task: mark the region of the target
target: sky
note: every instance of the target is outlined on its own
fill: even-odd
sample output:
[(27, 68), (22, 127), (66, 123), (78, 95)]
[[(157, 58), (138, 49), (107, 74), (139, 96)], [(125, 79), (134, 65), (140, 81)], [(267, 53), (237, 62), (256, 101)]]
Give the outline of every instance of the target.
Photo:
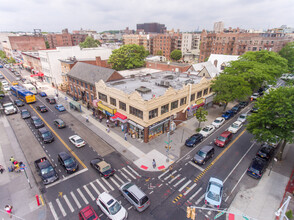
[(223, 21), (225, 28), (232, 27), (234, 28), (264, 30), (285, 25), (289, 27), (294, 27), (294, 0), (102, 0), (0, 0), (0, 31), (27, 31), (31, 32), (35, 29), (40, 29), (45, 32), (61, 32), (62, 29), (68, 28), (71, 33), (73, 30), (88, 29), (95, 30), (99, 32), (107, 30), (122, 30), (128, 27), (136, 31), (136, 24), (154, 22), (165, 24), (168, 30), (193, 31), (212, 30), (214, 22)]

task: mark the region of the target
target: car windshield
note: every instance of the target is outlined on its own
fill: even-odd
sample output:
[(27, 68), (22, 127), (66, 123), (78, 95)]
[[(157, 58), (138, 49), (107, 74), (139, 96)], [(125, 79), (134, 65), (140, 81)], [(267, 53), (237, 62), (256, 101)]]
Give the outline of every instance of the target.
[(38, 118), (39, 119), (35, 119), (34, 122), (37, 123), (42, 123), (42, 120)]
[(244, 119), (247, 117), (244, 115), (240, 115), (239, 118)]
[(230, 126), (233, 128), (238, 128), (239, 127), (238, 124), (234, 123)]
[(208, 127), (204, 127), (206, 128), (203, 128), (204, 133), (205, 132), (209, 132), (209, 128)]
[(222, 136), (219, 136), (217, 139), (222, 142), (225, 142), (226, 138)]
[(54, 170), (53, 169), (53, 168), (54, 167), (50, 166), (48, 167), (47, 167), (43, 169), (41, 169), (41, 174), (44, 175), (49, 173)]
[(73, 158), (68, 158), (68, 159), (64, 161), (65, 166), (69, 166), (73, 164), (75, 161), (74, 162)]
[(45, 138), (50, 137), (52, 136), (50, 132), (48, 131), (44, 133), (41, 135)]
[(218, 123), (222, 122), (221, 121), (217, 119), (213, 122)]
[(110, 208), (109, 206), (109, 210), (112, 216), (113, 215), (114, 215), (120, 211), (121, 207), (121, 205), (116, 201)]
[(75, 142), (78, 143), (82, 143), (83, 141), (83, 139), (79, 138), (80, 139), (76, 139)]
[(259, 174), (259, 170), (255, 169), (256, 168), (251, 167), (249, 170), (254, 173), (257, 174)]
[(106, 166), (101, 169), (101, 172), (104, 172), (111, 169), (111, 166), (109, 165)]
[(18, 104), (19, 104), (23, 103), (19, 100), (14, 101)]
[(206, 156), (206, 152), (205, 154), (204, 152), (200, 150), (201, 151), (198, 151), (197, 155), (198, 155), (203, 158), (207, 157)]
[(45, 109), (47, 107), (43, 106), (40, 106), (41, 109)]

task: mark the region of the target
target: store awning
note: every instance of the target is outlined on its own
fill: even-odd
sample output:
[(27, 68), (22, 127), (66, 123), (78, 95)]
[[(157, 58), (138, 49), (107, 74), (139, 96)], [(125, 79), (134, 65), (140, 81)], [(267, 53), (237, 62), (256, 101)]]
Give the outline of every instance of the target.
[(116, 121), (117, 120), (123, 122), (121, 123), (126, 123), (127, 121), (127, 116), (124, 115), (118, 112), (117, 112), (109, 119), (112, 121)]
[(31, 77), (43, 77), (45, 75), (41, 72), (36, 73), (38, 74), (33, 74), (29, 76)]

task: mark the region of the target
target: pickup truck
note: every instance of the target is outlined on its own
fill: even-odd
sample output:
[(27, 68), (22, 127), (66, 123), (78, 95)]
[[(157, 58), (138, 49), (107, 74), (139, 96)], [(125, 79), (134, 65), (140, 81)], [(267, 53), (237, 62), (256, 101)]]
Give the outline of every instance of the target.
[(17, 109), (16, 108), (13, 104), (13, 103), (10, 102), (8, 103), (3, 104), (4, 112), (7, 116), (8, 115), (12, 114), (17, 113)]
[(39, 175), (42, 179), (44, 185), (50, 184), (59, 179), (59, 177), (57, 173), (50, 162), (46, 157), (42, 157), (34, 162), (36, 168)]

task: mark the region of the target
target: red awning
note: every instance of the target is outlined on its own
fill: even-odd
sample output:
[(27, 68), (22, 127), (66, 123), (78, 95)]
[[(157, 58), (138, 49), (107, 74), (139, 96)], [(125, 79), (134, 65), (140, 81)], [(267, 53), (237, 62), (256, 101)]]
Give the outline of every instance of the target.
[(38, 74), (37, 75), (41, 77), (45, 76), (44, 75), (42, 72), (38, 72)]
[(115, 115), (110, 118), (111, 121), (115, 121), (118, 120), (122, 122), (122, 123), (126, 123), (127, 121), (127, 116), (124, 115), (118, 112), (116, 112)]
[(116, 112), (115, 115), (116, 116), (123, 120), (126, 120), (127, 118), (128, 117), (118, 112)]

